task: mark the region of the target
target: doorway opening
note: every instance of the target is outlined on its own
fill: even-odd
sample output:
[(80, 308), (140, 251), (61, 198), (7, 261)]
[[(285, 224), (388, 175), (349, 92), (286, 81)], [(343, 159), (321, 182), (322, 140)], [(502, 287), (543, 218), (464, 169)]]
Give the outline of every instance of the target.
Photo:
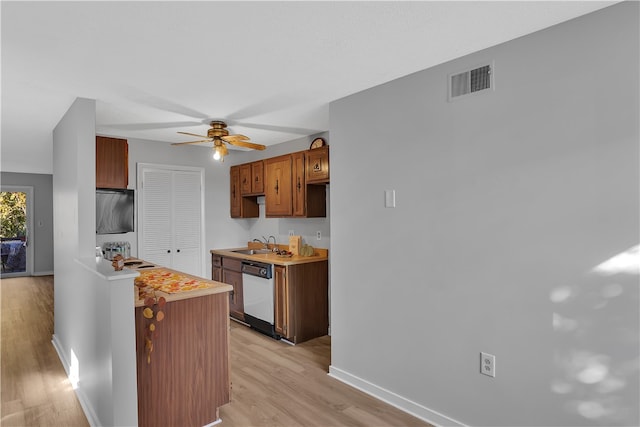
[(0, 247), (1, 271), (0, 278), (32, 275), (32, 247), (30, 239), (33, 192), (32, 187), (2, 186), (0, 193)]

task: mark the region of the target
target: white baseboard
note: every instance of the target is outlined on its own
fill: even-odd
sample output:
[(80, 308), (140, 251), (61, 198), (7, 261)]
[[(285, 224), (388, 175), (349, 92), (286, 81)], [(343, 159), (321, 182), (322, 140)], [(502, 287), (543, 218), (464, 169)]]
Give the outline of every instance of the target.
[[(88, 399), (79, 385), (74, 391), (91, 427), (96, 427), (101, 425), (95, 412)], [(69, 380), (70, 370), (70, 364), (63, 350), (61, 343), (55, 334), (52, 336), (52, 343), (57, 353)]]
[(54, 275), (54, 271), (44, 271), (42, 272), (34, 272), (33, 271), (32, 276), (43, 276)]
[(444, 426), (449, 426), (466, 427), (466, 425), (460, 422), (405, 398), (395, 393), (385, 389), (331, 365), (329, 371), (328, 375), (340, 381), (366, 393), (399, 409), (405, 412), (429, 423), (437, 427)]

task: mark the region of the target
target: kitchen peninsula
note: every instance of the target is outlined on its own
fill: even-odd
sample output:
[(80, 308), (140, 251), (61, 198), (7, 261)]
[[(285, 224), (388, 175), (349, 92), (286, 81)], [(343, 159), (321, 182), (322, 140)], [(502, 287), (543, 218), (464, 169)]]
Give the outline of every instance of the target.
[(230, 401), (229, 355), (229, 315), (228, 296), (231, 286), (161, 267), (152, 267), (139, 271), (140, 276), (135, 279), (135, 312), (136, 356), (138, 395), (138, 426), (181, 425), (203, 426), (219, 420), (218, 408)]

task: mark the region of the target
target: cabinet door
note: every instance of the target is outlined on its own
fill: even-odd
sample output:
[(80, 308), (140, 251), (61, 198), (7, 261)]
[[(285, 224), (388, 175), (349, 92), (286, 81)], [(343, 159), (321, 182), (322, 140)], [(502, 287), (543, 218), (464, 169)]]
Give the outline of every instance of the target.
[(292, 154), (292, 171), (293, 187), (292, 192), (293, 216), (306, 216), (306, 193), (305, 170), (305, 159), (304, 152), (300, 152)]
[(212, 280), (220, 282), (222, 281), (222, 258), (220, 255), (212, 254)]
[(262, 161), (252, 162), (251, 167), (252, 180), (251, 182), (252, 188), (252, 192), (256, 194), (264, 194), (264, 162)]
[(306, 166), (306, 183), (328, 183), (330, 178), (329, 169), (329, 146), (325, 146), (317, 149), (309, 150), (306, 154), (307, 159)]
[(230, 168), (230, 214), (232, 218), (241, 218), (241, 202), (240, 179), (240, 166), (234, 166)]
[(222, 282), (222, 268), (218, 267), (212, 267), (212, 279), (213, 281)]
[(252, 193), (252, 164), (244, 164), (239, 166), (240, 172), (240, 183), (241, 195), (247, 195)]
[(265, 209), (267, 217), (283, 217), (292, 215), (291, 155), (285, 155), (265, 160), (265, 182), (266, 186), (265, 191)]
[(139, 221), (140, 243), (139, 256), (145, 260), (156, 264), (168, 267), (172, 267), (172, 230), (171, 207), (173, 203), (171, 191), (172, 172), (168, 170), (142, 169), (142, 191), (138, 193), (141, 197), (138, 202), (142, 204), (142, 216)]
[(126, 189), (128, 185), (128, 145), (127, 140), (123, 139), (111, 138), (96, 136), (96, 188), (109, 188)]
[(282, 266), (274, 266), (274, 286), (275, 290), (274, 305), (275, 303), (274, 312), (274, 326), (276, 333), (286, 338), (291, 336), (289, 316), (289, 294), (288, 283), (286, 275), (286, 267)]
[(179, 271), (198, 276), (202, 275), (202, 254), (201, 250), (202, 226), (201, 216), (202, 206), (201, 176), (200, 172), (190, 171), (175, 171), (172, 176), (173, 224), (173, 259), (172, 268)]
[(242, 273), (226, 269), (223, 269), (223, 273), (222, 282), (230, 285), (234, 288), (229, 294), (229, 307), (230, 315), (237, 319), (244, 320), (243, 292), (242, 283)]

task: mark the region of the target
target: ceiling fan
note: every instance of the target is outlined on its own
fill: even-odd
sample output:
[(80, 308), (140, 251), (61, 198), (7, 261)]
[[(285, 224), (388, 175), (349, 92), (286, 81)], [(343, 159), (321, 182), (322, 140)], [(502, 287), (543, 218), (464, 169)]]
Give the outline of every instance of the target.
[(250, 142), (250, 138), (241, 134), (229, 135), (226, 122), (218, 120), (210, 121), (211, 128), (207, 131), (207, 136), (186, 132), (178, 132), (178, 133), (197, 137), (206, 138), (206, 139), (185, 142), (173, 143), (170, 145), (182, 145), (206, 142), (213, 142), (213, 149), (214, 151), (213, 158), (217, 160), (224, 161), (224, 156), (228, 155), (228, 150), (225, 144), (226, 143), (236, 146), (259, 150), (263, 150), (267, 147), (263, 145)]

